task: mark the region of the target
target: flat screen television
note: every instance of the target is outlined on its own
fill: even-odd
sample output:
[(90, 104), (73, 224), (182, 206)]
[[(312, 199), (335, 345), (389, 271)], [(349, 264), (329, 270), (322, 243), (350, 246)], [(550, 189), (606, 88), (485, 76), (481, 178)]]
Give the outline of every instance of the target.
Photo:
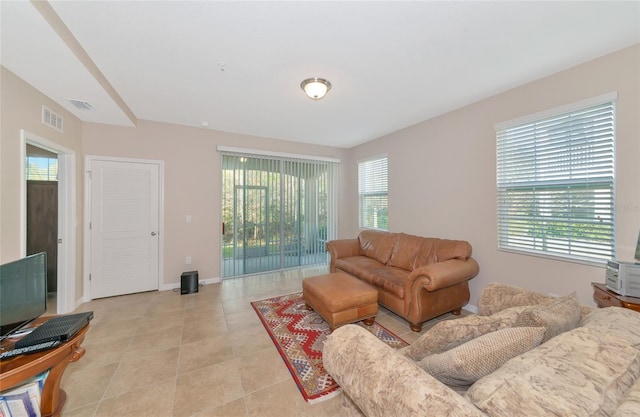
[(46, 252), (40, 252), (15, 261), (0, 265), (0, 341), (18, 329), (46, 312), (47, 292), (47, 271)]

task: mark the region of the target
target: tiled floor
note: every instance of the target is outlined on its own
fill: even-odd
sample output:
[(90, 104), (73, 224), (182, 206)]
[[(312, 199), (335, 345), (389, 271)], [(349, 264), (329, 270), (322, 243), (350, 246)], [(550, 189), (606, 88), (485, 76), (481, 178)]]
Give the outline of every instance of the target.
[[(80, 361), (70, 364), (62, 380), (62, 388), (69, 394), (63, 413), (65, 417), (160, 416), (184, 417), (287, 416), (339, 416), (340, 396), (314, 405), (306, 404), (272, 342), (251, 306), (250, 301), (301, 291), (301, 278), (326, 273), (326, 267), (272, 273), (230, 280), (200, 287), (199, 293), (182, 295), (174, 291), (152, 292), (96, 300), (82, 305), (77, 311), (94, 310), (94, 317), (84, 343), (86, 354)], [(419, 335), (410, 331), (407, 323), (387, 311), (382, 311), (376, 320), (410, 343)]]

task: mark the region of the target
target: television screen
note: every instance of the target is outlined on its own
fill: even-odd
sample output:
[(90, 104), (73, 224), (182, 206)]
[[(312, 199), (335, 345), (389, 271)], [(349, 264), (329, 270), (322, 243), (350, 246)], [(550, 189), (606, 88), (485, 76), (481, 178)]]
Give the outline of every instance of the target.
[(46, 312), (47, 289), (46, 252), (41, 252), (0, 266), (0, 339), (6, 337), (9, 333)]

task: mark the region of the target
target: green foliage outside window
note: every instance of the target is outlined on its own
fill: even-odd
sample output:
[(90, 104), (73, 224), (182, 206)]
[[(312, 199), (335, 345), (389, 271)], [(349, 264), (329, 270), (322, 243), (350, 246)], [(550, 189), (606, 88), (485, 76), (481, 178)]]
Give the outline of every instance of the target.
[(43, 181), (57, 181), (58, 171), (58, 162), (57, 158), (37, 157), (31, 156), (26, 158), (26, 180)]

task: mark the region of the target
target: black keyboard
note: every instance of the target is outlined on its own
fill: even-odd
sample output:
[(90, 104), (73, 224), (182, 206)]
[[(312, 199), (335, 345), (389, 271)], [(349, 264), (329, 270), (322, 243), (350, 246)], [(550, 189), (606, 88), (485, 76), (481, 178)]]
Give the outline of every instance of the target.
[(28, 347), (34, 345), (38, 345), (46, 342), (55, 341), (64, 342), (68, 340), (72, 337), (88, 323), (93, 317), (93, 311), (88, 312), (54, 317), (48, 320), (40, 326), (24, 337), (15, 342), (14, 346), (16, 349)]
[(0, 352), (0, 360), (4, 360), (11, 359), (16, 356), (26, 354), (34, 353), (53, 348), (61, 344), (62, 342), (58, 340), (55, 340), (28, 346), (26, 347), (14, 349), (7, 351)]

